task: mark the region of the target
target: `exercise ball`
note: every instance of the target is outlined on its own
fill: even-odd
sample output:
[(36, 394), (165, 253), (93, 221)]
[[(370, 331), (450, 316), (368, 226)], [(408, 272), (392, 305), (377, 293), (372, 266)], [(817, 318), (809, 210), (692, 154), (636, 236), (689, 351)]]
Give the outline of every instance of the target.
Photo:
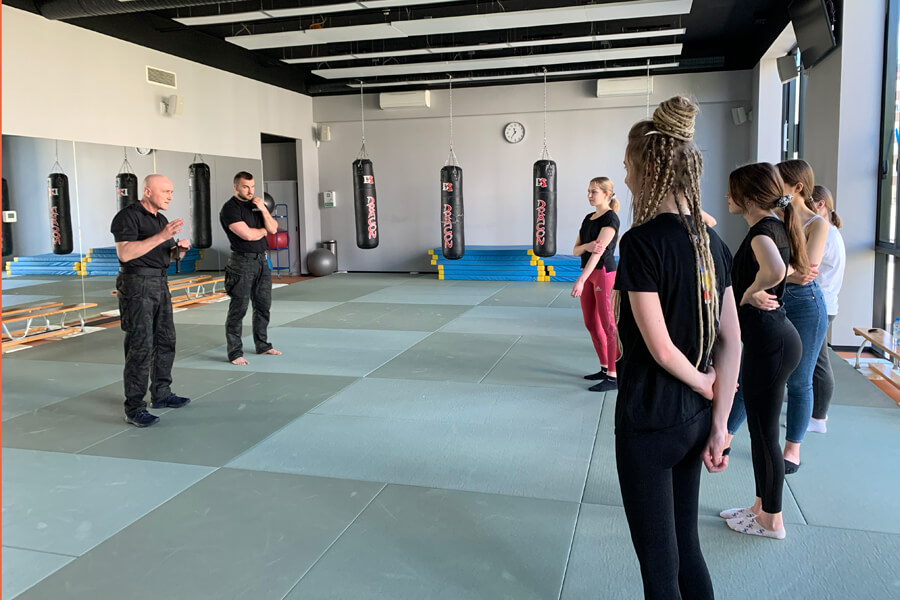
[(328, 250), (324, 248), (319, 248), (308, 254), (307, 259), (307, 267), (309, 272), (315, 276), (326, 276), (332, 274), (336, 269), (336, 260), (333, 254)]
[(289, 246), (289, 236), (287, 231), (279, 231), (274, 234), (267, 234), (266, 238), (268, 248), (272, 250), (287, 249)]
[(265, 206), (270, 213), (274, 212), (275, 204), (275, 200), (268, 192), (264, 192), (263, 198)]

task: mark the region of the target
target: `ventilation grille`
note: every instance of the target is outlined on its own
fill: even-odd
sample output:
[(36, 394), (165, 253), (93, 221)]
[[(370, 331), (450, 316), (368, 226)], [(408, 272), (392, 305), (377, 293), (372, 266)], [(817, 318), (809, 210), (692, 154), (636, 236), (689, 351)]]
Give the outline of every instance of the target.
[(176, 73), (163, 70), (155, 67), (147, 66), (146, 69), (146, 78), (148, 83), (155, 84), (174, 89), (177, 88), (176, 77)]

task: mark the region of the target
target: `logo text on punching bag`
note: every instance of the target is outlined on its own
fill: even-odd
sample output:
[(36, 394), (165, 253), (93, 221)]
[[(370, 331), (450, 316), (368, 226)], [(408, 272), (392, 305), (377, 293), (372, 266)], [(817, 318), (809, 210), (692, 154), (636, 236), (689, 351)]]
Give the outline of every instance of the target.
[[(453, 248), (453, 235), (452, 214), (453, 210), (451, 204), (443, 204), (443, 213), (442, 224), (444, 244), (446, 248)], [(443, 184), (446, 185), (453, 185), (451, 184)]]
[(453, 183), (451, 182), (445, 182), (443, 183), (442, 184), (442, 191), (451, 192), (453, 192)]
[(377, 226), (376, 211), (375, 198), (370, 196), (367, 197), (368, 219), (368, 239), (377, 239)]
[(123, 197), (123, 196), (127, 197), (129, 195), (128, 193), (128, 189), (126, 188), (120, 188), (116, 191), (118, 192), (118, 197)]
[(61, 233), (59, 223), (59, 209), (55, 206), (50, 207), (51, 229), (51, 234), (52, 244), (59, 245), (61, 241)]
[(544, 200), (538, 200), (535, 228), (536, 243), (539, 245), (543, 245), (545, 241), (546, 204)]
[(545, 188), (547, 188), (547, 178), (536, 178), (536, 187)]
[(374, 184), (374, 176), (372, 175), (363, 175), (362, 178), (363, 179), (362, 183), (365, 184)]

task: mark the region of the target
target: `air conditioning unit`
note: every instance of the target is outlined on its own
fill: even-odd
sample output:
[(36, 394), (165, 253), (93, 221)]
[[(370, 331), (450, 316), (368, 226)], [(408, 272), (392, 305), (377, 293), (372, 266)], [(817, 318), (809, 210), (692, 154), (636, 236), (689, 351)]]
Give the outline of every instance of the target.
[(652, 93), (653, 81), (653, 77), (643, 77), (618, 78), (608, 79), (601, 79), (597, 80), (597, 88), (596, 93), (597, 97), (623, 96), (636, 95), (645, 95)]
[(422, 91), (379, 93), (379, 105), (381, 109), (416, 108), (430, 108), (430, 90)]

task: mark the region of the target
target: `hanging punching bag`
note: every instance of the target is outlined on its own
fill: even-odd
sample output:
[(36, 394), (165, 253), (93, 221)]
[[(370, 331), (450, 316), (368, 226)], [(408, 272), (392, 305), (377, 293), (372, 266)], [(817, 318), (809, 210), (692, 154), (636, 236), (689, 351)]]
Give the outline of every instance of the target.
[(51, 173), (48, 177), (48, 190), (50, 209), (50, 224), (52, 253), (57, 254), (70, 254), (73, 250), (73, 244), (68, 177), (62, 173)]
[(137, 177), (134, 173), (122, 172), (116, 175), (116, 190), (118, 201), (118, 210), (121, 210), (134, 203), (140, 201), (138, 194), (138, 182)]
[(353, 174), (356, 240), (357, 246), (362, 249), (375, 249), (379, 243), (375, 182), (374, 177), (374, 169), (372, 161), (368, 159), (356, 159), (352, 166)]
[(464, 255), (465, 249), (463, 203), (463, 175), (461, 167), (448, 165), (441, 168), (441, 216), (442, 252), (444, 257), (451, 260), (461, 259)]
[(534, 186), (533, 197), (533, 221), (534, 225), (533, 246), (533, 253), (540, 257), (550, 257), (556, 255), (557, 187), (557, 167), (555, 162), (551, 160), (539, 160), (534, 164), (533, 171)]
[(191, 205), (192, 238), (190, 243), (194, 248), (201, 249), (209, 248), (212, 244), (210, 184), (210, 170), (207, 164), (200, 162), (189, 165), (189, 189)]
[[(2, 255), (7, 256), (13, 254), (13, 240), (11, 227), (11, 223), (8, 223), (4, 220), (2, 224)], [(5, 212), (10, 210), (10, 204), (7, 180), (3, 177), (2, 182), (2, 211)]]

